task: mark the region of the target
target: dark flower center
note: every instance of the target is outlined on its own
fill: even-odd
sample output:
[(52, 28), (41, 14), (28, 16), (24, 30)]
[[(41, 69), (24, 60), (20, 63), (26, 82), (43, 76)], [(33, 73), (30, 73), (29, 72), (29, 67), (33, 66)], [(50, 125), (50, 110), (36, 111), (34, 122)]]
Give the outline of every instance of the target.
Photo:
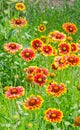
[(34, 106), (36, 102), (36, 99), (30, 99), (29, 104), (29, 105)]
[(14, 88), (11, 90), (11, 94), (17, 94), (17, 90), (18, 89)]
[(15, 24), (19, 24), (18, 25), (22, 23), (23, 22), (19, 19), (16, 19), (15, 22)]
[(8, 46), (12, 49), (15, 49), (16, 48), (16, 44), (12, 43)]

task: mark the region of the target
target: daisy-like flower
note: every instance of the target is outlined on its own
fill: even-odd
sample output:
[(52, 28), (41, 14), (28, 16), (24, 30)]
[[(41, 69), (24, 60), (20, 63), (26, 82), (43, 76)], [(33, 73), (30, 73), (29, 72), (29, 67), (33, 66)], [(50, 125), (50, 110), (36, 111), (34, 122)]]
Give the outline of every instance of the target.
[(9, 53), (15, 54), (17, 52), (22, 49), (22, 45), (18, 44), (14, 42), (12, 42), (4, 44), (4, 50), (8, 52)]
[(45, 111), (45, 115), (44, 118), (47, 122), (48, 121), (52, 123), (56, 122), (60, 123), (62, 120), (63, 116), (63, 112), (58, 109), (54, 108), (49, 108), (49, 109)]
[(23, 96), (24, 94), (24, 88), (22, 86), (12, 87), (12, 86), (6, 91), (5, 96), (6, 98), (11, 99), (15, 99)]
[(29, 66), (27, 69), (27, 73), (29, 74), (33, 74), (33, 76), (36, 72), (36, 69), (39, 67), (35, 66)]
[(26, 110), (34, 110), (41, 107), (41, 106), (43, 102), (43, 100), (41, 96), (37, 95), (38, 96), (32, 95), (24, 101), (23, 105)]
[(77, 49), (77, 44), (73, 43), (69, 44), (71, 45), (71, 52), (77, 52), (78, 48)]
[(66, 92), (66, 88), (64, 84), (62, 83), (59, 84), (55, 82), (52, 82), (51, 85), (49, 84), (46, 89), (46, 92), (51, 95), (55, 97), (59, 97), (60, 95), (65, 93)]
[(44, 24), (40, 24), (38, 27), (38, 31), (40, 32), (44, 32), (46, 30), (46, 26)]
[(59, 47), (58, 50), (59, 48), (59, 52), (61, 55), (65, 55), (70, 53), (71, 51), (71, 49), (70, 44), (64, 43), (63, 42), (59, 44)]
[(68, 56), (67, 59), (68, 63), (72, 66), (76, 66), (80, 64), (80, 59), (77, 55), (73, 54), (72, 54)]
[(36, 73), (40, 73), (45, 75), (46, 76), (50, 75), (49, 74), (48, 70), (45, 68), (37, 68), (36, 71)]
[(24, 3), (16, 3), (15, 7), (17, 11), (18, 10), (21, 11), (25, 10), (26, 7), (25, 7)]
[(54, 63), (53, 65), (52, 63), (52, 68), (53, 70), (53, 66), (55, 64), (59, 70), (63, 69), (67, 67), (68, 67), (68, 65), (67, 56), (56, 56), (54, 60)]
[(23, 27), (27, 25), (27, 22), (25, 18), (19, 17), (21, 18), (15, 18), (11, 19), (10, 24), (11, 22), (11, 26), (14, 28), (18, 28), (16, 27), (20, 28)]
[(65, 41), (66, 39), (66, 35), (64, 33), (57, 31), (53, 31), (55, 32), (51, 32), (50, 31), (49, 36), (53, 41)]
[(52, 55), (53, 49), (51, 45), (45, 45), (47, 44), (43, 45), (42, 50), (42, 54), (45, 56), (51, 56)]
[(38, 38), (36, 39), (35, 39), (31, 41), (31, 45), (34, 50), (40, 51), (42, 47), (43, 43), (43, 41), (42, 41)]
[(46, 83), (46, 79), (47, 80), (45, 75), (40, 73), (36, 73), (33, 79), (34, 83), (39, 85), (40, 86), (44, 85)]
[(74, 126), (79, 126), (80, 128), (80, 116), (77, 116), (74, 120)]
[(20, 55), (22, 58), (23, 59), (26, 61), (28, 61), (32, 60), (35, 56), (35, 52), (30, 48), (25, 48), (20, 54)]
[(62, 27), (67, 33), (71, 34), (75, 34), (77, 30), (77, 28), (75, 24), (68, 22), (66, 24), (65, 22), (62, 26)]
[(27, 74), (26, 77), (26, 81), (28, 82), (32, 82), (33, 80), (33, 74)]

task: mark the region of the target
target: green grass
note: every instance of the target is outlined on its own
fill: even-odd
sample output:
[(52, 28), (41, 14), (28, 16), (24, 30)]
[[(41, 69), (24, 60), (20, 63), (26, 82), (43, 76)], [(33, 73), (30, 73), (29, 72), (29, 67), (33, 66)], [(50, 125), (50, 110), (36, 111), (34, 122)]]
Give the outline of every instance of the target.
[[(65, 33), (65, 32), (62, 28), (62, 24), (66, 22), (71, 22), (77, 25), (78, 30), (75, 35), (71, 35), (74, 43), (77, 43), (80, 38), (79, 31), (80, 33), (80, 11), (79, 13), (80, 4), (79, 0), (74, 0), (74, 2), (73, 6), (69, 6), (65, 0), (63, 6), (57, 7), (53, 6), (55, 5), (50, 6), (46, 4), (41, 9), (40, 2), (40, 1), (35, 4), (35, 2), (30, 3), (29, 1), (25, 0), (24, 1), (24, 2), (26, 6), (26, 11), (20, 12), (15, 9), (15, 3), (17, 2), (11, 2), (11, 0), (5, 1), (6, 0), (1, 0), (0, 3), (0, 8), (1, 12), (0, 19), (0, 69), (0, 130), (79, 130), (79, 127), (73, 127), (74, 120), (76, 116), (80, 115), (80, 90), (78, 91), (77, 87), (80, 83), (79, 84), (80, 70), (80, 65), (76, 67), (71, 67), (71, 66), (65, 69), (59, 71), (59, 70), (55, 71), (56, 75), (55, 79), (49, 77), (46, 84), (40, 89), (38, 85), (33, 86), (32, 88), (33, 83), (28, 83), (25, 78), (26, 74), (22, 71), (26, 67), (32, 66), (45, 67), (52, 73), (51, 65), (54, 59), (54, 57), (45, 57), (42, 55), (37, 53), (37, 54), (36, 58), (29, 62), (24, 61), (19, 55), (19, 53), (14, 54), (16, 55), (8, 54), (8, 53), (4, 51), (4, 43), (7, 43), (12, 41), (15, 42), (19, 43), (23, 45), (23, 48), (28, 47), (30, 47), (30, 41), (36, 38), (40, 38), (43, 35), (47, 36), (51, 30), (52, 31), (58, 30)], [(59, 97), (55, 98), (46, 94), (46, 87), (51, 79), (59, 83), (63, 82), (66, 86), (67, 90), (67, 92)], [(28, 111), (24, 109), (22, 104), (25, 99), (31, 95), (31, 94), (40, 95), (41, 95), (44, 100), (44, 103), (43, 103), (41, 108), (34, 111)], [(3, 90), (4, 86), (19, 86), (19, 85), (23, 86), (25, 89), (25, 95), (22, 97), (18, 99), (14, 100), (9, 100), (5, 98), (5, 94)], [(44, 111), (48, 109), (49, 108), (55, 108), (60, 109), (63, 113), (64, 117), (61, 123), (51, 123), (44, 120)], [(28, 22), (28, 26), (26, 27), (21, 28), (20, 30), (12, 28), (10, 25), (10, 20), (13, 18), (17, 17), (20, 16), (25, 17)], [(45, 21), (47, 21), (46, 27), (46, 31), (41, 33), (37, 31), (37, 26)], [(30, 128), (28, 125), (30, 122), (32, 125)], [(54, 43), (52, 43), (52, 46), (55, 47)], [(18, 75), (17, 79), (16, 75)], [(16, 115), (17, 117), (14, 116)]]

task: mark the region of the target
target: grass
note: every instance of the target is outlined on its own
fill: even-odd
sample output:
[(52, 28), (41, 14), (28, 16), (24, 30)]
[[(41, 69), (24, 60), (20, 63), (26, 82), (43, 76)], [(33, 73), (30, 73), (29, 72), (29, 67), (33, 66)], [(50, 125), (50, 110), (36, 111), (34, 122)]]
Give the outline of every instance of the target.
[[(15, 9), (15, 3), (17, 2), (11, 2), (11, 0), (5, 1), (6, 0), (1, 0), (0, 3), (1, 9), (0, 7), (1, 12), (0, 21), (0, 49), (0, 91), (0, 130), (79, 130), (79, 127), (73, 127), (74, 120), (76, 116), (80, 115), (80, 90), (78, 91), (77, 87), (80, 83), (79, 81), (80, 73), (80, 64), (79, 66), (71, 67), (71, 66), (65, 69), (61, 70), (54, 71), (51, 69), (51, 65), (54, 59), (54, 57), (45, 57), (42, 55), (37, 53), (36, 58), (29, 62), (24, 61), (19, 55), (19, 53), (14, 54), (16, 55), (8, 54), (8, 53), (4, 51), (4, 43), (8, 43), (12, 41), (23, 45), (23, 48), (32, 46), (30, 44), (31, 40), (36, 39), (34, 38), (39, 38), (43, 35), (47, 36), (50, 31), (53, 31), (58, 30), (65, 33), (65, 32), (62, 28), (62, 24), (66, 22), (71, 22), (77, 25), (78, 30), (75, 35), (71, 35), (74, 43), (77, 43), (80, 38), (79, 34), (80, 30), (80, 11), (79, 13), (80, 4), (79, 0), (75, 0), (73, 6), (69, 6), (65, 0), (63, 5), (59, 7), (55, 7), (54, 5), (50, 6), (49, 7), (46, 3), (41, 9), (40, 2), (39, 0), (35, 5), (35, 2), (31, 2), (24, 0), (24, 2), (26, 6), (26, 11), (20, 12)], [(22, 71), (25, 67), (34, 66), (34, 65), (40, 67), (46, 67), (49, 71), (51, 73), (56, 73), (56, 77), (53, 78), (49, 77), (46, 84), (43, 87), (39, 88), (39, 86), (32, 83), (28, 83), (25, 78), (26, 74)], [(38, 95), (41, 95), (44, 100), (44, 103), (43, 103), (41, 108), (34, 111), (28, 111), (24, 109), (22, 103), (23, 105), (24, 100), (32, 94)], [(46, 87), (51, 80), (53, 80), (59, 83), (63, 82), (66, 86), (67, 90), (67, 92), (59, 97), (53, 97), (46, 94)], [(13, 100), (9, 100), (5, 98), (5, 94), (3, 88), (6, 86), (19, 86), (19, 85), (23, 86), (25, 89), (25, 95), (22, 97), (18, 99)], [(44, 111), (48, 109), (49, 108), (55, 108), (60, 109), (63, 113), (64, 117), (61, 123), (51, 123), (44, 120)], [(19, 17), (17, 16), (25, 17), (28, 22), (28, 26), (20, 29), (15, 29), (10, 26), (10, 20), (15, 17)], [(42, 23), (44, 23), (44, 21), (47, 21), (46, 27), (46, 31), (41, 33), (37, 31), (37, 27)], [(55, 47), (54, 43), (52, 43), (52, 46)], [(68, 35), (67, 32), (66, 35)]]

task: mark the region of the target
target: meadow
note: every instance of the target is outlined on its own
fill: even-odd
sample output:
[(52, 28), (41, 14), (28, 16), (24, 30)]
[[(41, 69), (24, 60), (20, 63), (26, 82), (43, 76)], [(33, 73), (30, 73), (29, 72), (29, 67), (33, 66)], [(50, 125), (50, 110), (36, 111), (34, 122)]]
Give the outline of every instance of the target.
[(51, 1), (47, 1), (37, 0), (34, 1), (30, 0), (10, 0), (6, 1), (4, 0), (0, 0), (0, 130), (80, 130), (80, 9), (80, 0), (73, 0), (71, 4), (68, 0), (63, 0), (61, 4), (55, 3)]

